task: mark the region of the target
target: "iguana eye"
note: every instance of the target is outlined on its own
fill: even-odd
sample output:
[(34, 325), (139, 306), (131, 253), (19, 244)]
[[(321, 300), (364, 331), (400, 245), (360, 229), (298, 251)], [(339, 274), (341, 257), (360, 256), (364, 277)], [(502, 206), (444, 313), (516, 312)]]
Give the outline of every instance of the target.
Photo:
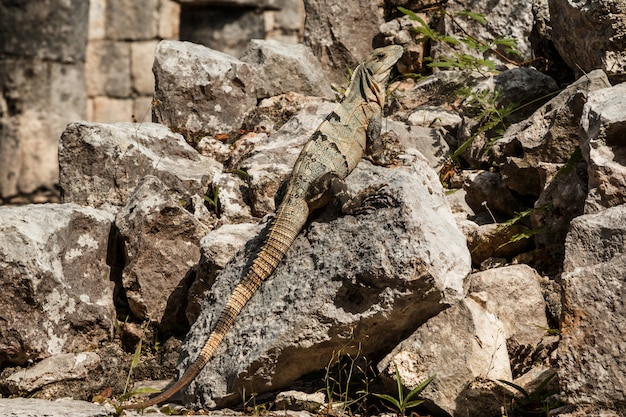
[(376, 56), (377, 59), (382, 60), (385, 58), (385, 54), (381, 52), (382, 53), (378, 53)]

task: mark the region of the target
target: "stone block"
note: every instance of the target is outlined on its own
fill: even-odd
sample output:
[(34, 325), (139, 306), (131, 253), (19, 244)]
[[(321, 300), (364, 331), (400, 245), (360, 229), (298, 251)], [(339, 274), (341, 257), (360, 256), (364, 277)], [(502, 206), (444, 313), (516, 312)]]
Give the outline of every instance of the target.
[(626, 409), (626, 393), (624, 389), (626, 382), (626, 342), (622, 333), (626, 326), (626, 308), (624, 302), (626, 298), (626, 222), (626, 205), (622, 204), (597, 213), (580, 216), (573, 220), (565, 242), (565, 255), (562, 278), (563, 294), (563, 318), (560, 343), (557, 352), (558, 356), (559, 378), (566, 402), (577, 404), (592, 404), (620, 410)]
[(169, 188), (182, 194), (193, 194), (204, 195), (208, 185), (216, 172), (222, 169), (221, 165), (210, 158), (202, 156), (187, 144), (181, 135), (172, 133), (166, 126), (152, 123), (119, 123), (110, 125), (84, 122), (78, 122), (69, 124), (63, 135), (59, 146), (60, 186), (64, 202), (70, 202), (97, 207), (104, 205), (124, 206), (140, 180), (147, 175), (155, 175)]
[(133, 121), (140, 123), (151, 122), (151, 114), (153, 98), (152, 96), (143, 96), (139, 97), (134, 97), (132, 105), (132, 111)]
[(179, 39), (180, 25), (180, 18), (181, 8), (179, 3), (171, 0), (160, 0), (159, 17), (159, 22), (158, 37), (162, 39)]
[(84, 66), (27, 58), (6, 58), (0, 62), (0, 88), (3, 92), (6, 110), (0, 117), (0, 129), (3, 133), (0, 137), (0, 197), (4, 198), (22, 194), (29, 194), (40, 188), (53, 189), (58, 180), (57, 146), (60, 136), (67, 123), (85, 117)]
[(130, 48), (129, 43), (105, 40), (103, 41), (91, 41), (87, 46), (87, 59), (85, 67), (87, 80), (87, 96), (92, 97), (100, 95), (121, 98), (125, 98), (131, 96), (131, 77)]
[(142, 1), (126, 0), (107, 0), (106, 7), (106, 33), (108, 39), (117, 40), (147, 40), (157, 38), (158, 33), (159, 15), (159, 0), (146, 0)]
[(75, 62), (85, 62), (85, 43), (87, 39), (88, 29), (89, 2), (82, 0), (52, 0), (43, 2), (37, 1), (0, 1), (0, 55), (38, 58), (45, 60), (70, 63)]
[(130, 43), (130, 55), (132, 87), (134, 93), (142, 95), (148, 95), (152, 96), (154, 93), (154, 76), (152, 70), (155, 56), (155, 52), (158, 41), (150, 41), (134, 42)]
[(89, 0), (89, 17), (88, 40), (101, 40), (106, 38), (106, 21), (105, 17), (106, 7), (106, 0)]
[(128, 122), (132, 121), (134, 99), (126, 98), (113, 98), (105, 96), (97, 96), (90, 100), (91, 106), (90, 110), (91, 114), (90, 120), (101, 123), (105, 123)]

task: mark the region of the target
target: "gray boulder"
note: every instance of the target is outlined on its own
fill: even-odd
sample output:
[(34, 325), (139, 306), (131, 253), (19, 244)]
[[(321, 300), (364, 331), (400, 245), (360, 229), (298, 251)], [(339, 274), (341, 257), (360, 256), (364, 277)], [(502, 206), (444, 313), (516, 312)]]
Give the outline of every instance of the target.
[[(379, 209), (373, 213), (355, 216), (338, 216), (332, 208), (322, 212), (295, 241), (286, 257), (241, 313), (214, 357), (187, 389), (187, 404), (194, 406), (222, 407), (238, 399), (240, 390), (259, 393), (278, 389), (311, 371), (324, 368), (335, 351), (360, 349), (363, 354), (391, 350), (407, 330), (413, 329), (464, 296), (464, 279), (470, 269), (470, 260), (464, 237), (456, 227), (436, 175), (421, 157), (415, 157), (396, 170), (377, 167), (363, 162), (348, 179), (349, 188), (357, 190), (371, 184), (386, 183), (391, 207)], [(261, 236), (249, 243), (219, 275), (184, 345), (180, 370), (187, 368), (207, 339), (207, 329), (212, 329), (234, 285), (241, 277), (252, 252), (262, 243)]]
[(153, 108), (154, 119), (176, 131), (193, 136), (235, 135), (257, 106), (257, 100), (290, 92), (334, 98), (334, 95), (317, 59), (305, 45), (292, 45), (270, 40), (252, 40), (239, 60), (226, 54), (198, 45), (187, 42), (161, 41), (157, 48), (154, 69), (156, 79), (155, 104)]
[(153, 70), (155, 77), (155, 103), (153, 107), (153, 120), (163, 124), (178, 132), (193, 134), (226, 134), (239, 129), (244, 118), (257, 104), (257, 95), (258, 75), (254, 65), (240, 61), (229, 55), (198, 45), (187, 42), (171, 41), (161, 41), (157, 47)]
[(334, 83), (341, 85), (346, 84), (347, 68), (353, 69), (365, 58), (372, 48), (372, 40), (378, 33), (379, 27), (384, 21), (384, 10), (379, 3), (367, 1), (356, 5), (350, 2), (339, 2), (332, 0), (304, 0), (306, 16), (304, 32), (304, 43), (311, 48), (315, 56), (319, 59), (329, 79)]
[(63, 201), (96, 207), (105, 205), (124, 206), (140, 180), (147, 175), (157, 176), (167, 187), (180, 194), (186, 195), (193, 194), (204, 195), (211, 180), (216, 172), (221, 171), (222, 165), (211, 158), (202, 156), (187, 144), (181, 135), (173, 133), (165, 126), (152, 123), (133, 124), (129, 123), (107, 124), (78, 122), (68, 125), (59, 144), (60, 184)]
[[(486, 310), (495, 315), (503, 324), (510, 358), (519, 361), (532, 360), (530, 352), (534, 352), (540, 345), (546, 333), (548, 326), (546, 314), (546, 306), (541, 285), (541, 276), (533, 269), (524, 263), (500, 268), (495, 268), (470, 275), (470, 295), (482, 301)], [(529, 357), (514, 358), (524, 354)]]
[[(125, 206), (120, 209), (115, 218), (115, 246), (111, 248), (110, 258), (115, 259), (124, 259), (123, 265), (115, 265), (115, 273), (112, 278), (124, 291), (130, 310), (136, 319), (161, 324), (161, 330), (168, 330), (177, 323), (162, 323), (167, 308), (178, 310), (183, 301), (174, 290), (183, 282), (186, 275), (192, 271), (200, 257), (200, 239), (209, 232), (209, 228), (196, 219), (194, 215), (182, 206), (180, 196), (170, 190), (155, 176), (147, 176), (141, 180)], [(176, 311), (168, 311), (168, 316), (172, 316)]]
[(626, 203), (626, 82), (613, 87), (597, 90), (591, 93), (583, 111), (580, 124), (582, 128), (581, 145), (582, 154), (587, 162), (589, 179), (589, 193), (585, 202), (585, 213), (595, 212), (610, 207)]
[(626, 394), (624, 390), (626, 383), (626, 361), (624, 353), (626, 349), (623, 332), (626, 327), (626, 308), (624, 302), (626, 298), (626, 244), (626, 205), (622, 204), (594, 214), (589, 214), (578, 217), (571, 222), (571, 228), (565, 242), (565, 257), (562, 277), (564, 291), (563, 306), (562, 339), (558, 348), (559, 379), (566, 401), (576, 404), (593, 404), (612, 409), (626, 409)]
[(589, 1), (585, 2), (565, 0), (549, 0), (551, 35), (554, 45), (563, 59), (578, 76), (596, 69), (602, 69), (611, 76), (619, 77), (626, 69), (626, 40), (623, 35), (626, 28), (626, 4), (623, 0), (607, 1)]
[(107, 264), (107, 247), (113, 214), (92, 208), (69, 204), (47, 204), (16, 207), (0, 207), (0, 285), (3, 289), (4, 300), (0, 307), (0, 362), (0, 368), (13, 364), (23, 365), (30, 360), (35, 360), (62, 353), (78, 352), (97, 347), (100, 342), (111, 338), (115, 316), (113, 301), (113, 284), (109, 279), (110, 268)]
[(259, 83), (256, 88), (258, 98), (270, 97), (289, 92), (296, 92), (302, 94), (323, 97), (331, 99), (335, 96), (318, 60), (307, 46), (300, 44), (288, 44), (273, 40), (256, 40), (251, 41), (239, 60), (255, 65), (258, 71)]
[[(500, 163), (503, 179), (508, 188), (522, 195), (538, 196), (545, 187), (550, 178), (550, 168), (544, 164), (564, 164), (570, 159), (579, 143), (579, 122), (585, 103), (590, 92), (610, 85), (603, 71), (594, 71), (582, 77), (533, 113), (530, 117), (509, 127), (502, 138), (494, 144), (492, 161)], [(552, 169), (552, 174), (557, 169)]]
[[(533, 21), (532, 2), (515, 2), (480, 0), (472, 2), (471, 6), (463, 0), (451, 0), (446, 3), (446, 15), (439, 21), (438, 32), (447, 35), (462, 38), (467, 32), (476, 39), (485, 40), (491, 40), (497, 37), (504, 36), (515, 39), (522, 57), (512, 56), (513, 59), (525, 60), (531, 58), (531, 51), (528, 36), (532, 28)], [(474, 50), (470, 50), (462, 44), (452, 46), (444, 42), (436, 42), (433, 47), (432, 56), (437, 60), (444, 56), (452, 56), (456, 53), (469, 53), (480, 58), (488, 58), (501, 65), (506, 65), (507, 61), (501, 58), (496, 54), (489, 52), (481, 55)], [(488, 24), (484, 25), (472, 19), (460, 17), (455, 13), (468, 10), (484, 14)], [(451, 21), (453, 16), (458, 25)], [(504, 48), (500, 47), (499, 51), (504, 53)]]
[(5, 379), (2, 384), (13, 394), (26, 394), (32, 392), (45, 386), (56, 382), (75, 379), (84, 379), (88, 377), (90, 373), (95, 370), (96, 366), (100, 361), (99, 355), (93, 352), (81, 352), (79, 353), (68, 353), (51, 356), (24, 370), (19, 370)]
[(460, 416), (490, 415), (501, 407), (503, 398), (497, 394), (500, 388), (494, 382), (488, 383), (488, 379), (500, 379), (511, 380), (512, 376), (506, 346), (506, 332), (504, 324), (492, 313), (485, 308), (485, 302), (478, 297), (470, 296), (429, 320), (408, 338), (403, 341), (376, 366), (391, 387), (397, 383), (393, 380), (397, 366), (403, 385), (408, 389), (413, 389), (430, 376), (436, 377), (426, 390), (422, 392), (421, 397), (428, 400), (427, 405), (433, 413)]
[(115, 410), (112, 406), (104, 406), (85, 401), (79, 401), (66, 398), (54, 401), (30, 398), (20, 398), (10, 399), (0, 398), (0, 415), (15, 417), (30, 417), (35, 416), (58, 417), (66, 417), (70, 416), (77, 417), (106, 417), (113, 414)]

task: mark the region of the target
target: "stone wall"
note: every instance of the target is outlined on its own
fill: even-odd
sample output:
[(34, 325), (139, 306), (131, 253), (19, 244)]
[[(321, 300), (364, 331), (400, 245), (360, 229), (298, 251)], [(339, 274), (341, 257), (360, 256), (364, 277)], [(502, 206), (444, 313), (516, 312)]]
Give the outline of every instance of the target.
[(20, 2), (0, 1), (0, 203), (7, 202), (16, 203), (54, 199), (58, 177), (57, 147), (59, 138), (67, 123), (85, 117), (85, 91), (83, 87), (85, 78), (85, 45), (87, 41), (87, 26), (88, 4), (81, 0), (51, 0), (46, 2), (28, 1)]
[(156, 45), (162, 39), (178, 39), (180, 7), (178, 3), (171, 0), (147, 0), (140, 3), (126, 0), (90, 0), (88, 42), (86, 50), (86, 86), (87, 102), (86, 115), (88, 120), (105, 123), (127, 121), (150, 121), (150, 112), (154, 86), (152, 67)]

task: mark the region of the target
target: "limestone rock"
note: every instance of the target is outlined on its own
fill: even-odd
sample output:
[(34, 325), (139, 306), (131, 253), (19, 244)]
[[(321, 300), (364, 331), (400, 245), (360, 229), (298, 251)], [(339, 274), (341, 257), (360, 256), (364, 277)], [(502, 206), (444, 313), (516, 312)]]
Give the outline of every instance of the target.
[[(585, 200), (588, 192), (588, 182), (587, 165), (582, 157), (581, 152), (575, 152), (570, 161), (553, 176), (534, 204), (535, 209), (530, 216), (533, 230), (537, 231), (534, 238), (538, 248), (554, 247), (562, 247), (572, 219), (584, 213)], [(562, 254), (554, 263), (562, 264)]]
[(549, 176), (545, 175), (541, 163), (554, 163), (563, 164), (569, 160), (578, 145), (579, 121), (588, 95), (593, 91), (609, 85), (606, 75), (600, 71), (594, 71), (582, 77), (536, 111), (527, 119), (509, 127), (502, 138), (494, 144), (492, 160), (500, 164), (503, 172), (503, 179), (509, 188), (513, 190), (517, 189), (521, 194), (538, 196), (545, 187)]
[(473, 79), (474, 83), (468, 86), (469, 90), (461, 106), (463, 119), (463, 123), (457, 133), (459, 146), (472, 138), (469, 147), (460, 155), (470, 167), (481, 167), (492, 166), (492, 152), (493, 141), (498, 138), (500, 134), (497, 127), (481, 133), (479, 129), (489, 122), (495, 120), (495, 116), (488, 116), (495, 106), (504, 117), (504, 126), (524, 120), (548, 100), (549, 94), (559, 89), (555, 81), (550, 77), (532, 68), (515, 68), (503, 71), (496, 75), (483, 75), (475, 71), (476, 75)]
[[(464, 295), (464, 279), (470, 268), (469, 255), (464, 238), (458, 230), (447, 205), (437, 176), (420, 156), (398, 169), (379, 168), (363, 161), (349, 178), (348, 184), (353, 191), (371, 184), (386, 183), (392, 206), (367, 215), (338, 217), (332, 207), (324, 211), (296, 239), (285, 259), (255, 294), (239, 316), (215, 355), (187, 390), (187, 403), (193, 406), (222, 406), (238, 399), (238, 390), (245, 387), (259, 393), (281, 388), (308, 372), (325, 367), (334, 351), (359, 344), (363, 354), (390, 350), (407, 329), (413, 329)], [(218, 277), (184, 346), (180, 368), (186, 368), (205, 342), (208, 329), (212, 329), (235, 283), (239, 281), (252, 250), (261, 244), (263, 234), (237, 255)]]
[(531, 67), (519, 67), (503, 71), (492, 78), (493, 82), (493, 90), (502, 90), (502, 96), (498, 103), (499, 106), (504, 106), (513, 105), (521, 108), (508, 117), (511, 119), (524, 119), (529, 116), (546, 101), (545, 97), (558, 90), (558, 86), (554, 79)]
[(626, 252), (626, 205), (622, 204), (594, 214), (588, 214), (575, 218), (571, 223), (571, 228), (565, 242), (565, 257), (562, 278), (564, 291), (563, 318), (561, 334), (562, 338), (558, 350), (559, 377), (566, 401), (576, 404), (593, 404), (611, 409), (626, 409), (626, 399), (625, 387), (626, 363), (624, 354), (626, 347), (622, 329), (626, 328), (625, 288)]
[(443, 165), (449, 158), (449, 147), (446, 141), (445, 130), (441, 128), (422, 126), (415, 126), (409, 125), (389, 119), (383, 119), (383, 134), (388, 134), (384, 139), (387, 147), (393, 153), (404, 154), (410, 154), (415, 151), (425, 158), (429, 162), (429, 166), (438, 172)]
[(241, 177), (237, 173), (231, 172), (218, 172), (213, 179), (211, 186), (213, 197), (217, 192), (217, 198), (218, 206), (216, 209), (213, 205), (209, 205), (209, 208), (213, 214), (217, 216), (222, 223), (240, 223), (253, 220), (250, 207), (246, 202), (247, 192), (249, 181)]
[[(395, 44), (403, 46), (405, 52), (396, 65), (400, 74), (420, 73), (423, 69), (423, 62), (425, 51), (425, 43), (416, 41), (414, 29), (419, 26), (419, 23), (411, 19), (407, 16), (403, 16), (381, 24), (379, 28), (380, 33), (375, 40), (382, 39), (382, 45), (386, 45)], [(422, 14), (421, 17), (426, 21), (426, 16)]]
[(546, 60), (539, 65), (542, 71), (555, 79), (559, 85), (565, 85), (571, 83), (575, 78), (573, 69), (568, 66), (558, 52), (554, 44), (552, 37), (552, 30), (549, 6), (550, 0), (533, 0), (532, 4), (533, 20), (533, 27), (528, 39), (535, 57), (542, 57)]
[(433, 106), (419, 106), (409, 115), (408, 122), (413, 125), (432, 127), (442, 127), (449, 131), (455, 131), (461, 123), (462, 120), (458, 113), (453, 111), (448, 110), (441, 107)]
[(109, 125), (83, 122), (69, 124), (63, 135), (59, 146), (60, 180), (63, 201), (96, 207), (104, 205), (124, 206), (141, 178), (147, 175), (155, 175), (169, 188), (182, 195), (194, 194), (204, 195), (214, 174), (222, 169), (222, 165), (212, 159), (199, 154), (187, 144), (181, 135), (173, 133), (162, 125), (150, 123), (131, 124), (123, 123)]
[(169, 41), (161, 41), (157, 47), (153, 71), (155, 75), (155, 97), (156, 103), (153, 107), (153, 120), (166, 125), (175, 131), (196, 133), (205, 132), (214, 134), (223, 133), (227, 134), (240, 128), (245, 115), (256, 106), (257, 96), (258, 74), (253, 65), (243, 62), (223, 53), (198, 45), (187, 42)]
[(104, 406), (85, 401), (79, 401), (66, 398), (54, 401), (49, 401), (41, 399), (27, 398), (20, 398), (10, 399), (0, 398), (0, 415), (4, 415), (14, 417), (30, 417), (35, 416), (58, 417), (74, 416), (87, 417), (107, 417), (114, 413), (115, 409), (111, 406)]
[(289, 391), (282, 392), (277, 395), (275, 402), (277, 409), (284, 410), (297, 410), (295, 411), (304, 410), (313, 413), (317, 413), (326, 401), (323, 392), (317, 392), (310, 394), (297, 391), (291, 390)]
[[(441, 409), (452, 415), (491, 415), (489, 411), (498, 410), (502, 403), (502, 398), (483, 394), (477, 398), (471, 392), (484, 389), (480, 383), (475, 388), (471, 383), (477, 379), (500, 379), (511, 380), (512, 378), (506, 346), (506, 326), (491, 312), (484, 307), (484, 303), (468, 297), (429, 320), (408, 338), (403, 341), (377, 366), (382, 375), (388, 379), (390, 385), (396, 385), (392, 379), (397, 365), (404, 386), (408, 389), (412, 389), (430, 376), (437, 375), (426, 390), (422, 392), (421, 397), (436, 405), (435, 409)], [(493, 383), (488, 391), (498, 390), (497, 385)]]
[(296, 92), (302, 94), (323, 97), (331, 99), (335, 96), (317, 58), (313, 54), (309, 48), (301, 44), (287, 44), (272, 40), (258, 40), (252, 40), (241, 56), (239, 60), (256, 65), (260, 81), (256, 87), (257, 97), (261, 98), (270, 97), (289, 92)]
[(545, 303), (541, 286), (541, 278), (536, 271), (524, 264), (486, 270), (470, 275), (470, 281), (469, 296), (479, 302), (483, 302), (487, 311), (493, 314), (502, 322), (507, 341), (507, 347), (511, 358), (514, 352), (523, 350), (534, 351), (539, 345), (546, 333), (548, 326)]
[(514, 240), (515, 236), (530, 232), (526, 226), (519, 224), (514, 224), (506, 227), (496, 223), (489, 223), (487, 224), (475, 225), (475, 227), (468, 227), (467, 239), (472, 258), (473, 264), (479, 266), (485, 261), (491, 258), (504, 258), (510, 260), (519, 254), (531, 248), (532, 244), (532, 239), (527, 239)]
[(32, 392), (48, 384), (68, 379), (85, 379), (100, 361), (99, 355), (93, 352), (81, 352), (79, 353), (69, 353), (52, 356), (43, 360), (32, 367), (25, 370), (20, 370), (12, 374), (1, 383), (13, 394), (22, 394)]
[(16, 207), (0, 207), (0, 267), (3, 271), (0, 277), (4, 300), (0, 308), (0, 368), (10, 364), (23, 364), (27, 361), (43, 358), (57, 354), (80, 351), (96, 347), (100, 342), (110, 338), (114, 321), (113, 289), (107, 264), (107, 246), (113, 215), (104, 211), (72, 204), (47, 204)]
[(613, 87), (597, 90), (589, 94), (589, 98), (584, 108), (580, 123), (584, 133), (581, 138), (581, 149), (588, 166), (589, 184), (589, 192), (585, 205), (585, 212), (590, 213), (606, 208), (626, 203), (626, 86), (626, 82)]
[(333, 94), (318, 61), (308, 48), (302, 45), (289, 45), (274, 41), (253, 40), (244, 52), (240, 60), (213, 50), (186, 42), (163, 41), (158, 46), (154, 69), (157, 81), (155, 97), (159, 102), (153, 107), (156, 120), (177, 131), (194, 133), (229, 134), (241, 129), (248, 116), (255, 110), (258, 99), (290, 92), (333, 98)]
[(493, 148), (495, 160), (502, 163), (506, 157), (516, 157), (523, 158), (532, 166), (536, 166), (538, 162), (564, 163), (568, 160), (578, 142), (578, 121), (580, 117), (589, 92), (610, 86), (605, 74), (601, 71), (593, 71), (577, 80), (540, 108), (528, 119), (512, 126), (506, 131), (504, 137), (496, 142)]
[(551, 34), (554, 45), (563, 59), (574, 71), (579, 76), (596, 69), (602, 69), (610, 75), (617, 75), (626, 71), (626, 40), (623, 34), (626, 29), (626, 3), (621, 0), (609, 2), (602, 1), (582, 2), (566, 0), (549, 0)]
[(339, 85), (346, 84), (346, 67), (353, 69), (372, 51), (372, 39), (378, 34), (379, 26), (384, 22), (383, 7), (375, 2), (363, 2), (358, 8), (352, 2), (339, 2), (332, 0), (304, 0), (306, 16), (304, 34), (304, 43), (312, 49), (315, 56), (319, 59), (329, 79)]
[(172, 293), (198, 261), (200, 257), (200, 239), (210, 231), (182, 206), (179, 197), (165, 186), (158, 178), (149, 175), (140, 181), (126, 205), (119, 210), (115, 219), (117, 248), (124, 253), (111, 254), (115, 259), (124, 259), (121, 272), (120, 283), (124, 290), (131, 311), (136, 318), (142, 321), (148, 320), (158, 324), (162, 320), (168, 304), (176, 305), (183, 302), (172, 297)]
[(494, 212), (503, 214), (509, 218), (513, 217), (516, 212), (520, 212), (524, 208), (523, 204), (506, 186), (500, 175), (495, 172), (483, 171), (472, 174), (467, 177), (463, 186), (467, 193), (466, 198), (467, 203), (475, 213), (484, 212), (488, 209)]

